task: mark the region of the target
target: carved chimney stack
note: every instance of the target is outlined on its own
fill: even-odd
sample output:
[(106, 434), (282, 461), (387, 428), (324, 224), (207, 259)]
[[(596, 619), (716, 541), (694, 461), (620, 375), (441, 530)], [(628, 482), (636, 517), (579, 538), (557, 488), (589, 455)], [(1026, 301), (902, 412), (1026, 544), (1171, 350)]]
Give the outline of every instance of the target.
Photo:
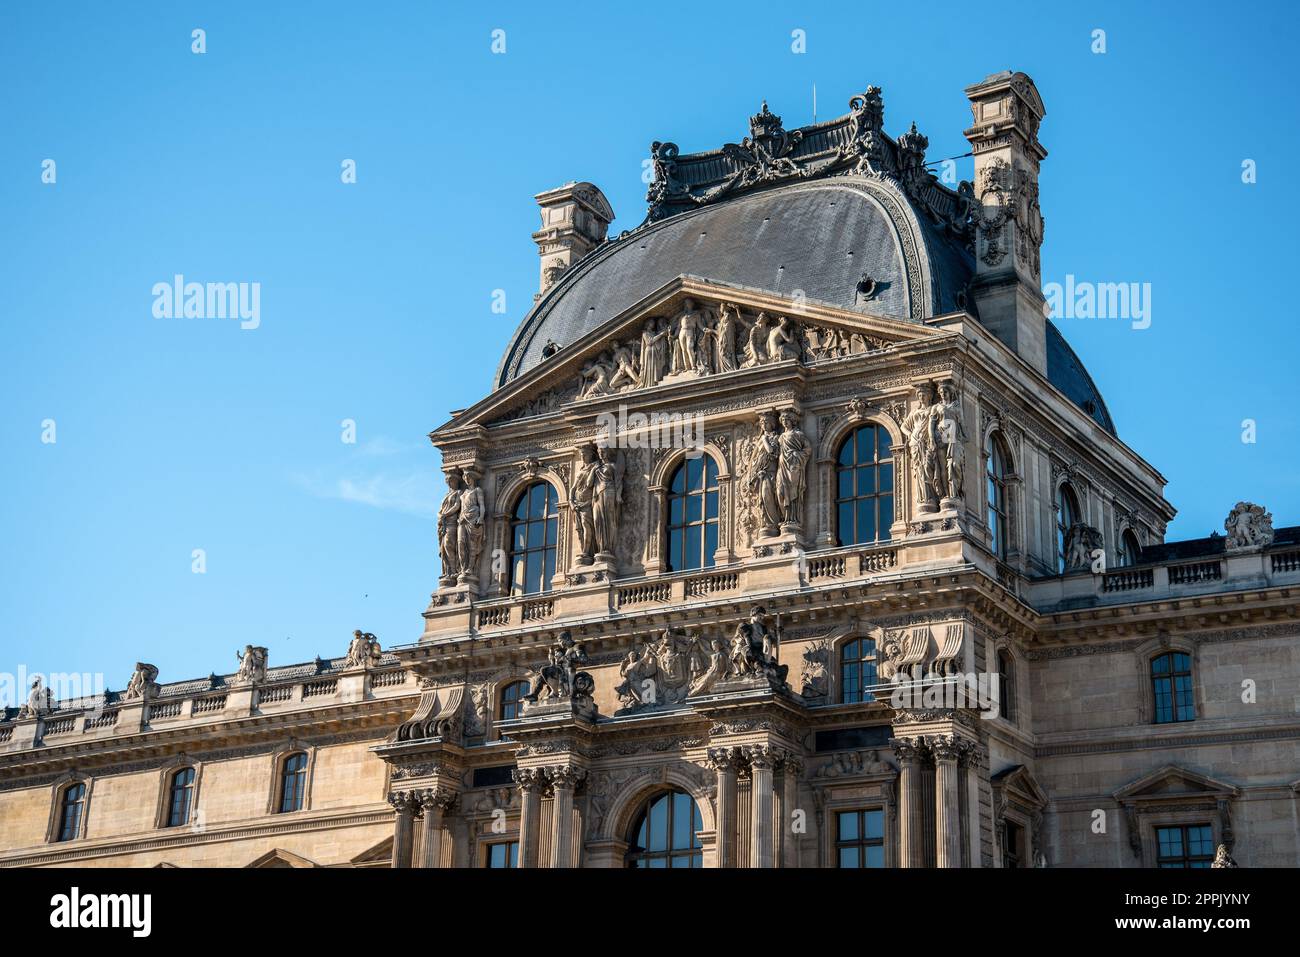
[(1038, 201), (1039, 163), (1048, 155), (1036, 136), (1046, 109), (1032, 80), (1024, 73), (1005, 71), (991, 76), (964, 90), (971, 103), (974, 121), (964, 134), (972, 146), (975, 164), (976, 272), (971, 290), (981, 323), (1040, 373), (1046, 374), (1045, 302), (1042, 293), (1040, 253), (1044, 224)]
[(608, 228), (614, 216), (611, 206), (600, 189), (588, 182), (572, 183), (537, 194), (536, 199), (540, 208), (542, 227), (531, 236), (538, 246), (541, 263), (539, 298), (557, 281), (564, 272), (606, 239)]

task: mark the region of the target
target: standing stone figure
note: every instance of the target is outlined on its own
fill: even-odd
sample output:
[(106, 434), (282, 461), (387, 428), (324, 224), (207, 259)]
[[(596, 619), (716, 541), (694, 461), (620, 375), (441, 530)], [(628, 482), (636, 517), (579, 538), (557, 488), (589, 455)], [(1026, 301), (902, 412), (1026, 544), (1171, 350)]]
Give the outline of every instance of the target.
[(53, 700), (51, 690), (43, 685), (42, 677), (38, 675), (33, 679), (26, 703), (19, 708), (18, 719), (33, 718), (53, 710)]
[(148, 663), (137, 662), (133, 673), (123, 694), (123, 699), (127, 700), (139, 698), (150, 700), (158, 694), (160, 687), (156, 681), (159, 671), (157, 667)]
[(742, 368), (751, 368), (761, 364), (765, 361), (766, 355), (763, 345), (767, 326), (767, 316), (766, 312), (760, 312), (754, 322), (747, 331)]
[(778, 474), (780, 470), (781, 444), (776, 413), (764, 411), (759, 417), (761, 428), (750, 465), (748, 491), (754, 500), (761, 531), (764, 536), (776, 536), (779, 532), (779, 526), (783, 518), (783, 511), (778, 492)]
[(661, 325), (658, 320), (652, 318), (647, 320), (642, 332), (640, 358), (640, 377), (639, 382), (641, 389), (656, 386), (666, 372), (667, 360), (667, 340), (671, 333), (671, 328), (665, 323)]
[(941, 486), (944, 498), (953, 502), (960, 501), (964, 496), (965, 450), (966, 434), (963, 427), (961, 403), (953, 382), (944, 382), (939, 386), (940, 400), (934, 407), (935, 431), (938, 442), (938, 459), (943, 467)]
[(812, 453), (811, 443), (799, 426), (799, 416), (792, 408), (781, 412), (782, 431), (779, 439), (780, 449), (777, 489), (777, 496), (781, 507), (782, 525), (798, 527), (800, 523), (800, 509), (806, 485), (806, 467)]
[(593, 521), (597, 554), (603, 560), (612, 561), (616, 552), (620, 509), (622, 504), (622, 490), (624, 470), (624, 462), (617, 450), (609, 446), (601, 446), (598, 452), (598, 463), (594, 471), (593, 506)]
[(735, 305), (724, 303), (720, 308), (717, 321), (712, 333), (714, 349), (714, 369), (720, 373), (735, 371), (737, 367), (735, 351), (736, 328), (738, 323), (738, 311)]
[(917, 406), (904, 420), (902, 426), (908, 440), (909, 456), (919, 511), (926, 512), (935, 511), (937, 503), (937, 478), (936, 459), (937, 451), (935, 446), (932, 409), (934, 405), (934, 390), (932, 384), (926, 383), (916, 387)]
[(578, 564), (583, 565), (590, 564), (597, 549), (597, 542), (594, 518), (594, 494), (597, 472), (600, 465), (598, 460), (596, 447), (589, 442), (581, 448), (582, 461), (575, 476), (572, 498), (572, 505), (579, 548)]
[(684, 303), (684, 308), (678, 318), (676, 339), (674, 343), (672, 369), (674, 373), (696, 371), (698, 363), (697, 341), (701, 320), (700, 313), (696, 310), (694, 300), (687, 298)]
[(483, 550), (485, 531), (485, 502), (482, 489), (478, 487), (478, 473), (471, 467), (463, 472), (465, 486), (460, 493), (460, 506), (458, 520), (458, 554), (460, 573), (459, 578), (460, 584), (469, 584), (474, 581), (479, 559)]
[(440, 579), (441, 585), (454, 585), (460, 569), (458, 551), (458, 523), (460, 508), (461, 491), (463, 484), (459, 469), (447, 472), (446, 478), (448, 490), (439, 508), (437, 531), (442, 573)]
[(379, 642), (373, 633), (365, 633), (358, 629), (354, 631), (347, 653), (345, 664), (347, 668), (366, 667), (378, 664), (381, 659), (381, 650)]
[(267, 648), (248, 644), (242, 653), (237, 651), (239, 666), (236, 676), (236, 683), (244, 684), (264, 681), (266, 677), (269, 653)]

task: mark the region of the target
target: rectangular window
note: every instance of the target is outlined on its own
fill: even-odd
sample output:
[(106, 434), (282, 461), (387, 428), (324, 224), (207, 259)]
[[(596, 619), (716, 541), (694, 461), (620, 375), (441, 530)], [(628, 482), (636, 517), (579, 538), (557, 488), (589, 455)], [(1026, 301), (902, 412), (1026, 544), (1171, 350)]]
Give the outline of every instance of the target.
[(1003, 852), (1003, 868), (1020, 868), (1024, 866), (1024, 835), (1023, 828), (1018, 824), (1009, 820), (1005, 822), (1005, 832)]
[(488, 869), (513, 869), (518, 867), (518, 841), (493, 843), (487, 846), (486, 865)]
[(838, 868), (881, 868), (885, 867), (884, 848), (884, 814), (881, 808), (836, 812), (836, 859)]
[(1207, 824), (1160, 827), (1156, 828), (1157, 844), (1157, 866), (1161, 868), (1177, 869), (1192, 868), (1209, 868), (1213, 860), (1215, 851), (1211, 826)]

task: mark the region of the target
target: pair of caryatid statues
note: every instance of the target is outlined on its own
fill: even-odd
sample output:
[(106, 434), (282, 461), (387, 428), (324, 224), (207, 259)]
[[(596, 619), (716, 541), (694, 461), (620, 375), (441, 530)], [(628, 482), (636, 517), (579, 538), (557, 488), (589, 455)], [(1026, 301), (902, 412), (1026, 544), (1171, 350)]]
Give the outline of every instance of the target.
[(800, 426), (800, 416), (793, 408), (779, 412), (764, 412), (759, 415), (760, 433), (753, 447), (748, 465), (747, 489), (756, 510), (761, 535), (769, 537), (786, 532), (798, 532), (801, 527), (800, 517), (806, 490), (806, 469), (812, 454), (812, 445)]
[(623, 504), (623, 489), (626, 466), (623, 452), (615, 447), (588, 443), (581, 450), (582, 462), (576, 474), (572, 495), (572, 505), (579, 550), (578, 565), (588, 565), (595, 561), (615, 563), (620, 520)]
[(478, 483), (478, 473), (474, 468), (449, 470), (446, 474), (448, 491), (439, 508), (438, 525), (438, 540), (442, 571), (440, 582), (444, 585), (469, 584), (475, 580), (478, 563), (484, 547), (486, 508), (484, 494)]
[(689, 297), (676, 317), (647, 319), (639, 340), (625, 343), (613, 342), (609, 351), (586, 363), (579, 376), (579, 395), (584, 398), (653, 387), (666, 378), (681, 375), (712, 375), (801, 357), (801, 331), (789, 318), (760, 312), (752, 322), (745, 320), (736, 304), (724, 303), (716, 310), (702, 309)]
[(937, 389), (929, 382), (916, 388), (917, 406), (905, 419), (902, 425), (907, 440), (919, 511), (931, 512), (941, 507), (953, 507), (963, 499), (966, 461), (965, 451), (966, 433), (964, 428), (960, 397), (953, 382), (942, 382)]

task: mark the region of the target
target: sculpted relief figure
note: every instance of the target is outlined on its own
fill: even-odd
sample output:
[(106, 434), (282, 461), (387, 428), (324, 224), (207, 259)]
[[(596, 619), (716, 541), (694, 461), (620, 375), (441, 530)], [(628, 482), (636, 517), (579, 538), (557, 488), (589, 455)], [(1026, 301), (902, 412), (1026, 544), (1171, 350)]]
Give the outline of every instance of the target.
[(767, 359), (765, 340), (768, 321), (766, 312), (760, 312), (755, 321), (747, 330), (745, 341), (744, 356), (741, 367), (750, 368), (763, 364)]
[(610, 365), (606, 363), (603, 356), (599, 356), (585, 363), (579, 377), (579, 398), (589, 398), (608, 394), (611, 390), (609, 383), (612, 372)]
[(156, 696), (160, 690), (160, 686), (156, 680), (160, 671), (157, 667), (149, 663), (137, 662), (133, 673), (123, 694), (123, 700), (141, 698), (148, 700)]
[(460, 570), (458, 552), (458, 532), (461, 492), (463, 485), (459, 469), (447, 472), (446, 478), (448, 490), (439, 508), (437, 531), (439, 552), (442, 570), (440, 585), (454, 585)]
[(381, 650), (379, 642), (374, 634), (355, 630), (349, 646), (344, 667), (352, 668), (361, 667), (368, 667), (378, 664), (381, 658)]
[(762, 676), (773, 686), (782, 687), (786, 685), (787, 666), (779, 663), (779, 649), (781, 634), (779, 618), (774, 627), (770, 624), (766, 611), (762, 606), (753, 606), (748, 620), (738, 625), (732, 639), (730, 655), (733, 674), (742, 677)]
[(797, 529), (800, 525), (800, 510), (806, 486), (806, 466), (812, 454), (811, 444), (799, 425), (799, 416), (793, 409), (787, 409), (781, 413), (780, 420), (782, 427), (779, 441), (780, 449), (777, 489), (777, 496), (781, 507), (782, 527), (786, 529)]
[(964, 496), (965, 454), (966, 435), (963, 424), (961, 403), (955, 385), (951, 382), (944, 382), (939, 386), (940, 399), (932, 411), (937, 449), (937, 463), (942, 465), (942, 471), (938, 476), (942, 497), (951, 502), (960, 501)]
[(753, 499), (759, 521), (760, 534), (770, 537), (779, 534), (779, 526), (783, 518), (783, 511), (778, 493), (778, 474), (780, 470), (781, 444), (776, 413), (771, 412), (760, 413), (759, 419), (761, 431), (753, 450), (748, 479), (748, 491)]
[(904, 418), (902, 426), (907, 438), (910, 462), (918, 507), (921, 512), (936, 511), (938, 496), (938, 460), (937, 435), (934, 426), (934, 390), (932, 384), (926, 383), (916, 387), (917, 407)]
[(1274, 530), (1272, 524), (1272, 515), (1259, 505), (1247, 502), (1238, 502), (1225, 521), (1224, 526), (1228, 534), (1225, 546), (1227, 550), (1234, 550), (1266, 546), (1274, 541)]
[(646, 388), (656, 386), (667, 372), (668, 360), (668, 346), (667, 341), (672, 331), (667, 322), (652, 318), (647, 320), (642, 332), (641, 343), (639, 387)]
[(458, 558), (460, 570), (459, 580), (461, 584), (474, 583), (478, 564), (484, 546), (486, 506), (483, 491), (478, 485), (478, 472), (470, 467), (463, 472), (464, 487), (461, 492), (458, 520)]
[(1065, 545), (1065, 573), (1092, 570), (1095, 552), (1103, 549), (1103, 541), (1101, 531), (1085, 523), (1077, 522), (1067, 530)]
[(700, 371), (699, 338), (702, 326), (703, 317), (696, 307), (694, 300), (687, 298), (684, 303), (683, 311), (678, 315), (672, 355), (672, 373), (676, 373)]
[(243, 684), (260, 682), (266, 679), (269, 652), (266, 647), (248, 644), (242, 653), (237, 651), (239, 666), (235, 679), (236, 683)]
[(598, 459), (593, 472), (592, 520), (597, 557), (605, 561), (614, 561), (618, 546), (619, 521), (623, 500), (623, 484), (625, 465), (622, 454), (618, 449), (602, 445), (597, 452)]
[(550, 701), (561, 702), (572, 702), (575, 707), (595, 710), (591, 698), (595, 685), (591, 675), (578, 669), (589, 661), (584, 649), (567, 630), (560, 634), (556, 644), (548, 653), (548, 662), (537, 671), (529, 694), (522, 699), (530, 706)]
[(784, 532), (797, 532), (801, 525), (800, 516), (806, 488), (806, 469), (812, 454), (812, 445), (800, 426), (799, 414), (792, 409), (787, 409), (778, 416), (775, 412), (764, 412), (759, 415), (760, 434), (749, 445), (745, 490), (748, 497), (748, 507), (752, 509), (758, 534), (768, 538)]
[(768, 332), (766, 349), (769, 362), (776, 362), (799, 358), (800, 351), (796, 335), (787, 317), (780, 317), (773, 320)]
[(629, 348), (615, 341), (612, 346), (611, 352), (613, 372), (609, 379), (608, 386), (613, 391), (624, 391), (638, 387), (640, 379), (640, 372), (637, 359)]
[(730, 372), (737, 370), (736, 353), (736, 333), (740, 320), (738, 308), (731, 304), (723, 303), (720, 308), (717, 321), (712, 331), (714, 361), (713, 365), (715, 370), (720, 373)]
[(594, 499), (597, 473), (600, 465), (595, 445), (589, 443), (581, 448), (582, 461), (575, 476), (572, 503), (576, 531), (579, 547), (578, 564), (590, 564), (597, 549), (597, 541), (594, 517)]

